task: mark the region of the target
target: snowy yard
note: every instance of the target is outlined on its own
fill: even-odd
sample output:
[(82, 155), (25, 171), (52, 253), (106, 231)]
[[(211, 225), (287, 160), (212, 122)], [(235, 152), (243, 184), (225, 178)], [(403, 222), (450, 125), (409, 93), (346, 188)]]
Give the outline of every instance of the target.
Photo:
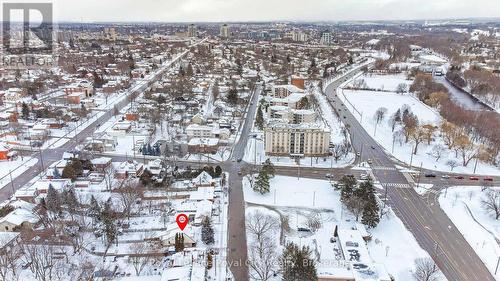
[[(283, 239), (279, 239), (280, 235), (276, 235), (276, 243), (281, 242), (278, 248), (280, 253), (284, 242), (293, 242), (299, 245), (309, 246), (318, 262), (318, 272), (346, 269), (338, 244), (330, 242), (336, 225), (347, 228), (360, 227), (355, 221), (354, 216), (341, 206), (339, 191), (336, 191), (328, 181), (290, 177), (278, 176), (270, 180), (270, 192), (262, 195), (253, 191), (247, 177), (243, 181), (245, 202), (247, 203), (247, 219), (256, 211), (279, 218), (286, 221), (290, 229), (286, 230), (281, 226)], [(400, 219), (390, 211), (375, 229), (369, 230), (373, 239), (367, 243), (367, 247), (371, 262), (386, 269), (397, 280), (412, 280), (412, 272), (415, 260), (419, 258), (429, 258), (428, 254), (420, 247), (412, 235), (404, 226)], [(299, 232), (298, 227), (304, 227), (312, 216), (321, 221), (321, 226), (317, 231), (310, 233)], [(247, 243), (251, 245), (255, 240), (247, 233), (248, 239)], [(363, 280), (373, 280), (364, 276)], [(445, 280), (441, 275), (439, 280)]]
[[(483, 191), (480, 186), (474, 187), (453, 187), (444, 192), (442, 192), (439, 201), (441, 207), (459, 230), (470, 245), (475, 251), (493, 275), (500, 253), (500, 246), (498, 242), (500, 238), (500, 221), (495, 219), (494, 215), (487, 213), (481, 202), (486, 199), (487, 194), (487, 190)], [(500, 280), (500, 275), (494, 275), (496, 280)], [(495, 187), (494, 190), (499, 191), (500, 187)]]

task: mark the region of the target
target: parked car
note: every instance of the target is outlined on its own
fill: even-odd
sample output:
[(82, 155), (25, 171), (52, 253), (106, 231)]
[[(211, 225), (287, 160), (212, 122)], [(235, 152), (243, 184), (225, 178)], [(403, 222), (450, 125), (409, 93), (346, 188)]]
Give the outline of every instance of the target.
[(485, 181), (493, 181), (493, 178), (491, 177), (486, 177), (482, 179)]
[(448, 175), (442, 175), (441, 178), (445, 179), (449, 179), (451, 177)]
[(325, 177), (328, 178), (332, 178), (333, 177), (332, 174), (326, 174)]
[(460, 180), (465, 178), (462, 176), (456, 176), (455, 179), (460, 179)]
[(436, 176), (436, 175), (432, 173), (429, 173), (425, 174), (425, 177), (430, 177), (435, 178)]
[(370, 158), (369, 160), (368, 158), (367, 163), (371, 165), (373, 162)]
[(471, 176), (470, 175), (469, 180), (475, 180), (473, 181), (479, 180), (479, 178), (475, 176)]

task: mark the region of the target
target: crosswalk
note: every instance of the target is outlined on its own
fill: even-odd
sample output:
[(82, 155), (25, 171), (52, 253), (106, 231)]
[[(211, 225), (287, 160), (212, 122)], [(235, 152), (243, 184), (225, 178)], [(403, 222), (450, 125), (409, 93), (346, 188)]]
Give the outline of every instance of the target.
[(383, 184), (383, 186), (399, 188), (411, 188), (411, 185), (403, 183), (385, 183), (387, 184)]
[(377, 166), (372, 166), (371, 168), (374, 170), (393, 170), (393, 171), (397, 169), (393, 167)]

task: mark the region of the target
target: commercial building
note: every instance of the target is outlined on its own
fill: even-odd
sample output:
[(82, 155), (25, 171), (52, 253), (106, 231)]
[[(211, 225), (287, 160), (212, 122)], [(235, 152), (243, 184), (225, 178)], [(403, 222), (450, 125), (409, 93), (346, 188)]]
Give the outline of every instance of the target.
[(188, 27), (188, 37), (196, 37), (197, 35), (197, 26), (193, 24), (190, 24)]
[(331, 33), (328, 31), (323, 31), (321, 34), (320, 44), (324, 45), (328, 45), (332, 44), (333, 39)]

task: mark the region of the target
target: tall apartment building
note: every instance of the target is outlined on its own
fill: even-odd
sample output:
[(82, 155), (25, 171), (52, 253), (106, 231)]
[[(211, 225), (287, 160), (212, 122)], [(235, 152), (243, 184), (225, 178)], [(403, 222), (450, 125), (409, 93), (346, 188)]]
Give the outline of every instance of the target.
[(329, 152), (330, 135), (330, 131), (319, 125), (315, 124), (295, 124), (278, 123), (274, 124), (271, 124), (264, 129), (265, 155), (302, 157), (317, 157), (328, 156)]
[(330, 45), (332, 43), (333, 39), (331, 33), (328, 31), (323, 31), (321, 34), (320, 44), (325, 45)]
[(230, 32), (229, 27), (227, 24), (223, 24), (220, 28), (220, 37), (227, 38), (231, 37), (230, 36)]
[(190, 24), (188, 27), (188, 37), (196, 37), (197, 35), (197, 26), (194, 24)]
[(117, 37), (116, 29), (113, 27), (107, 27), (105, 28), (104, 29), (104, 35), (105, 39), (113, 41), (116, 41)]

